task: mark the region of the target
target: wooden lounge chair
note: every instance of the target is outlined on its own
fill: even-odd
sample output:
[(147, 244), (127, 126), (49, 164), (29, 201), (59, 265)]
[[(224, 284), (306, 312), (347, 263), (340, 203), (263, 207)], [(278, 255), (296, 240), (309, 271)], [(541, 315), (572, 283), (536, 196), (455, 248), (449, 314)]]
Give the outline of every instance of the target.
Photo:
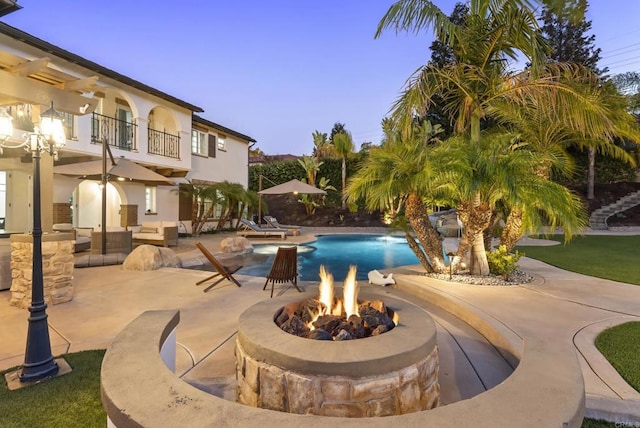
[(298, 275), (297, 268), (297, 246), (291, 247), (279, 247), (263, 288), (264, 291), (270, 281), (271, 283), (271, 298), (273, 295), (274, 287), (275, 283), (282, 283), (291, 282), (296, 289), (300, 292), (302, 291), (297, 284), (297, 279)]
[(252, 236), (265, 237), (265, 238), (278, 236), (282, 239), (286, 239), (287, 233), (287, 229), (277, 229), (263, 228), (259, 226), (254, 222), (250, 220), (244, 219), (240, 219), (243, 229), (236, 232), (238, 235), (247, 237)]
[(234, 273), (244, 266), (240, 265), (226, 266), (221, 263), (199, 242), (196, 242), (195, 245), (213, 266), (216, 269), (217, 273), (196, 283), (196, 285), (200, 285), (216, 277), (220, 276), (222, 277), (202, 291), (206, 292), (225, 279), (226, 279), (234, 283), (239, 287), (242, 285), (233, 277), (233, 273)]
[(263, 218), (267, 224), (270, 228), (279, 229), (283, 229), (288, 231), (288, 235), (299, 235), (301, 232), (301, 226), (291, 225), (284, 225), (280, 224), (276, 218), (272, 216), (264, 216)]

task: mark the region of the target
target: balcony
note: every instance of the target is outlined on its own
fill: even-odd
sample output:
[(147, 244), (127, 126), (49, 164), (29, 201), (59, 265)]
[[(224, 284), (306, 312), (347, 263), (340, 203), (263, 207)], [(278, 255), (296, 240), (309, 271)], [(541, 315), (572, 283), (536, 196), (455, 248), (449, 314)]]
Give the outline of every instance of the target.
[(176, 159), (180, 159), (180, 136), (161, 131), (156, 130), (149, 128), (148, 131), (148, 153), (159, 155)]
[(122, 150), (133, 151), (138, 151), (136, 140), (137, 130), (137, 124), (112, 117), (103, 115), (96, 113), (92, 113), (92, 120), (91, 139), (92, 143), (101, 143), (105, 138), (108, 145)]

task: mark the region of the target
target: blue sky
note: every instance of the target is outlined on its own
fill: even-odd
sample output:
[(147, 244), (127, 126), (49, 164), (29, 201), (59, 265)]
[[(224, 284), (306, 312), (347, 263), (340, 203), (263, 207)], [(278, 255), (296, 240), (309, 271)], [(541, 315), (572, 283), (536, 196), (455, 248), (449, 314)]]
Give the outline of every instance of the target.
[[(392, 0), (323, 0), (319, 1), (267, 0), (182, 0), (178, 2), (162, 2), (147, 0), (80, 1), (64, 0), (18, 0), (23, 9), (3, 18), (6, 23), (204, 109), (203, 117), (255, 138), (258, 147), (268, 154), (310, 154), (313, 147), (311, 134), (315, 130), (329, 133), (335, 122), (343, 122), (352, 134), (357, 147), (364, 141), (379, 143), (381, 135), (380, 122), (398, 95), (406, 79), (430, 57), (431, 34), (413, 35), (387, 33), (377, 40), (373, 38), (377, 23), (391, 4)], [(640, 32), (638, 28), (640, 0), (591, 0), (588, 18), (592, 20), (597, 46), (603, 48), (601, 66), (610, 66), (611, 72), (640, 71)], [(435, 0), (447, 14), (452, 11), (456, 0)]]

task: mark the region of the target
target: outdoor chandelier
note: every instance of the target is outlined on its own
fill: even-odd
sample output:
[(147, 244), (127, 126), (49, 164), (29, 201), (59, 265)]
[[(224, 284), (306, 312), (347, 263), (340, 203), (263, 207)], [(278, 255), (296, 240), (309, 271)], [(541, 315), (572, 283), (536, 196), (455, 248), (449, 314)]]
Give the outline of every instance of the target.
[(34, 128), (34, 131), (24, 134), (22, 142), (17, 142), (8, 141), (13, 135), (13, 126), (12, 122), (13, 118), (7, 112), (5, 108), (0, 107), (0, 154), (3, 154), (3, 148), (15, 149), (24, 147), (25, 151), (34, 153), (38, 152), (47, 151), (53, 156), (57, 158), (58, 150), (63, 147), (66, 141), (66, 137), (62, 121), (62, 115), (54, 109), (52, 101), (50, 108), (40, 114), (40, 126)]

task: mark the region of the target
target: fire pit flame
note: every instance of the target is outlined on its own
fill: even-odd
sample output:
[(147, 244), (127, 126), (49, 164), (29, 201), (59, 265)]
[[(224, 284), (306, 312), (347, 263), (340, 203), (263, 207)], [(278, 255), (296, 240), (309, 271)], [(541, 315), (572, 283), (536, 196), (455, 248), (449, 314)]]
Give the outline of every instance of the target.
[(352, 315), (359, 316), (358, 307), (358, 300), (357, 302), (359, 288), (356, 279), (356, 266), (351, 265), (348, 273), (345, 279), (343, 290), (343, 298), (347, 319)]
[(392, 329), (398, 325), (398, 313), (386, 307), (382, 300), (358, 302), (359, 289), (356, 279), (356, 266), (351, 266), (344, 282), (343, 291), (343, 296), (339, 298), (335, 296), (333, 277), (324, 266), (320, 266), (320, 280), (318, 297), (305, 299), (299, 302), (293, 302), (284, 306), (275, 316), (274, 321), (285, 332), (302, 337), (319, 340), (348, 340), (373, 336), (381, 334)]

